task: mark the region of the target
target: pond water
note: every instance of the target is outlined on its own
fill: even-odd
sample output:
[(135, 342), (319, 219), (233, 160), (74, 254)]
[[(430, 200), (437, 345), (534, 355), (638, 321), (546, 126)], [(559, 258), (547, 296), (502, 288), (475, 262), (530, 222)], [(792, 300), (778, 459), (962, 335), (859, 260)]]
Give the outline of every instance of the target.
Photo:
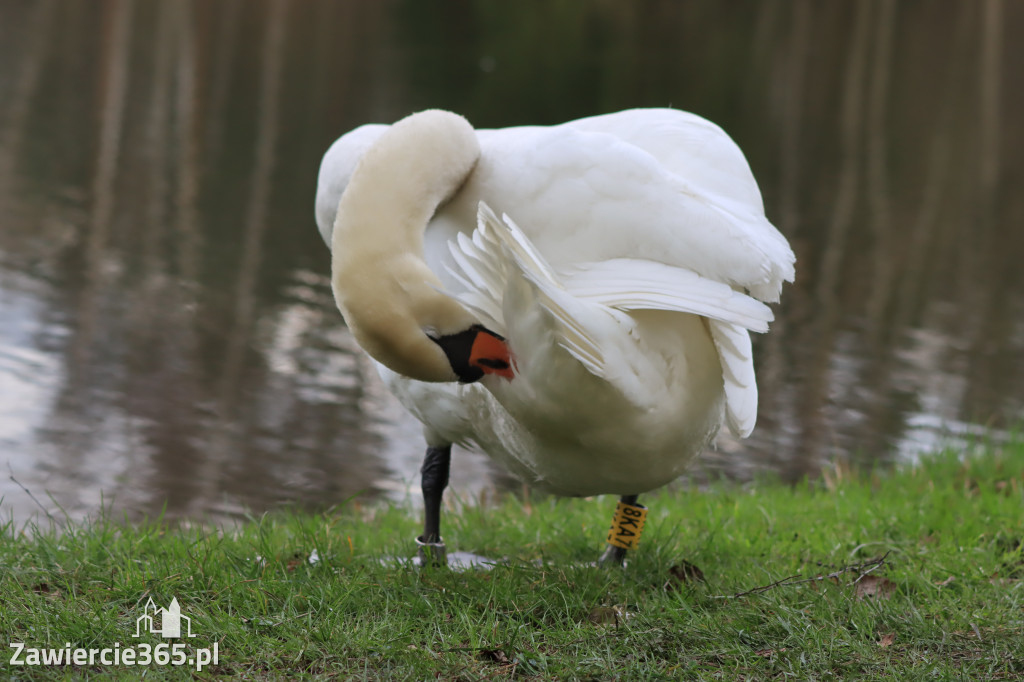
[[(797, 282), (785, 290), (772, 333), (756, 340), (761, 406), (758, 427), (748, 441), (724, 440), (695, 470), (743, 478), (769, 469), (792, 481), (838, 462), (885, 465), (917, 456), (947, 439), (1010, 430), (1024, 415), (1024, 126), (1024, 43), (1006, 39), (1024, 30), (1024, 3), (770, 0), (739, 5), (716, 2), (550, 2), (524, 10), (499, 0), (443, 3), (286, 0), (191, 2), (0, 0), (0, 513), (21, 521), (45, 514), (78, 519), (104, 508), (114, 515), (225, 519), (290, 504), (320, 507), (360, 497), (406, 499), (424, 448), (416, 424), (392, 401), (344, 328), (330, 295), (328, 253), (316, 232), (312, 208), (319, 157), (334, 138), (364, 121), (391, 122), (414, 110), (437, 106), (461, 112), (479, 127), (550, 123), (636, 106), (673, 106), (702, 114), (723, 126), (744, 149), (763, 190), (768, 215), (789, 238), (798, 256)], [(478, 454), (457, 452), (452, 483), (462, 497), (516, 485)]]

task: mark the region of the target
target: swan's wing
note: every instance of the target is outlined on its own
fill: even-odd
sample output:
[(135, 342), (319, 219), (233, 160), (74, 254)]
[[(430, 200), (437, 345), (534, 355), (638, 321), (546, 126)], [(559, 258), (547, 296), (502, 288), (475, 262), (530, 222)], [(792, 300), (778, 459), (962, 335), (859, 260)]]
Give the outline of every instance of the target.
[(488, 327), (500, 333), (508, 332), (502, 303), (508, 304), (509, 286), (528, 286), (530, 298), (538, 303), (556, 333), (557, 342), (595, 376), (611, 379), (600, 339), (606, 325), (630, 325), (629, 318), (617, 311), (651, 309), (683, 312), (705, 316), (722, 365), (727, 404), (726, 416), (730, 431), (743, 438), (753, 430), (757, 409), (757, 391), (748, 329), (765, 332), (773, 316), (769, 307), (727, 286), (684, 269), (648, 261), (621, 259), (579, 266), (557, 274), (507, 215), (501, 220), (482, 202), (479, 209), (479, 226), (471, 238), (462, 235), (449, 245), (454, 262), (451, 273), (466, 289), (455, 297), (477, 314)]
[(563, 278), (566, 290), (578, 299), (594, 301), (619, 310), (644, 309), (672, 310), (705, 316), (722, 366), (724, 387), (726, 395), (726, 421), (731, 431), (738, 437), (748, 437), (756, 423), (758, 396), (749, 330), (765, 332), (774, 315), (766, 305), (723, 284), (702, 277), (694, 272), (649, 261), (618, 259), (589, 265), (574, 270)]
[(783, 281), (792, 280), (794, 256), (785, 239), (766, 218), (757, 185), (741, 151), (720, 128), (694, 115), (668, 110), (634, 110), (571, 122), (550, 128), (518, 128), (477, 131), (484, 152), (456, 208), (463, 223), (474, 218), (479, 200), (515, 217), (533, 243), (554, 267), (619, 258), (645, 259), (685, 268), (745, 291), (763, 301), (777, 301)]
[(688, 179), (691, 185), (701, 189), (702, 193), (742, 205), (747, 210), (764, 215), (764, 209), (760, 192), (745, 156), (732, 139), (716, 124), (693, 113), (665, 108), (628, 110), (580, 119), (563, 125), (579, 130), (609, 134), (653, 156), (661, 166), (678, 177)]
[[(744, 243), (737, 245), (721, 241), (722, 248), (753, 251), (762, 256), (767, 275), (763, 280), (743, 283), (757, 299), (777, 302), (783, 281), (793, 281), (795, 257), (787, 241), (765, 217), (761, 194), (745, 156), (732, 139), (716, 124), (689, 112), (663, 108), (629, 110), (572, 121), (563, 125), (578, 130), (609, 135), (651, 156), (661, 168), (672, 175), (685, 193), (700, 198), (702, 202), (733, 225), (732, 234)], [(709, 215), (713, 223), (717, 216)]]
[(647, 260), (629, 259), (616, 259), (597, 263), (586, 264), (564, 271), (562, 280), (569, 293), (579, 298), (594, 301), (619, 310), (644, 309), (666, 310), (692, 313), (759, 332), (766, 332), (774, 314), (768, 306), (724, 284), (704, 277), (690, 270)]
[(487, 327), (501, 334), (507, 334), (511, 320), (506, 320), (504, 306), (514, 305), (516, 283), (529, 287), (531, 300), (536, 301), (553, 326), (557, 342), (596, 376), (605, 377), (605, 358), (594, 331), (622, 317), (611, 310), (577, 298), (565, 290), (555, 272), (522, 232), (507, 216), (501, 221), (486, 204), (481, 202), (479, 206), (479, 223), (471, 238), (462, 233), (449, 246), (454, 265), (447, 269), (465, 290), (453, 296), (476, 314)]

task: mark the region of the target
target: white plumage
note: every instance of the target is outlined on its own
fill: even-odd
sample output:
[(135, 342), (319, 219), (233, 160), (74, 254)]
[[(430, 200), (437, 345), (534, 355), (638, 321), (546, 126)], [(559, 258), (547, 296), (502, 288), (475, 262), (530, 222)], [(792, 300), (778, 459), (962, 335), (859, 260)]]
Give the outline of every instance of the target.
[[(793, 281), (795, 258), (784, 237), (766, 220), (759, 191), (742, 152), (720, 128), (696, 115), (667, 109), (625, 111), (552, 126), (475, 131), (481, 152), (474, 168), (425, 226), (422, 257), (445, 291), (487, 328), (504, 336), (516, 362), (512, 380), (490, 375), (472, 384), (420, 382), (380, 367), (391, 390), (424, 425), (428, 444), (441, 446), (457, 442), (482, 449), (529, 482), (561, 494), (642, 493), (670, 482), (715, 435), (723, 421), (739, 436), (748, 436), (756, 420), (757, 394), (748, 330), (766, 332), (773, 315), (764, 303), (778, 300), (783, 281)], [(389, 126), (368, 124), (340, 138), (323, 157), (316, 202), (318, 226), (329, 245), (341, 197), (359, 161)], [(373, 216), (365, 216), (365, 239), (374, 239)], [(380, 177), (381, 191), (386, 192), (388, 178)]]

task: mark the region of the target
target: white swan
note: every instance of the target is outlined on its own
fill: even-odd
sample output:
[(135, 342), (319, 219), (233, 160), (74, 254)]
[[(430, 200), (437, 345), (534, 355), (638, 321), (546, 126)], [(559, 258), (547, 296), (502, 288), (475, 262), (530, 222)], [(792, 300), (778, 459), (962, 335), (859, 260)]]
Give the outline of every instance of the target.
[(453, 442), (479, 448), (532, 485), (565, 495), (619, 494), (635, 506), (636, 495), (671, 482), (714, 437), (724, 421), (737, 436), (748, 436), (756, 419), (757, 393), (748, 330), (766, 332), (773, 313), (763, 302), (777, 301), (784, 281), (793, 281), (795, 258), (786, 240), (765, 218), (760, 192), (742, 152), (720, 128), (697, 115), (669, 109), (640, 109), (587, 118), (556, 126), (477, 130), (457, 114), (434, 110), (416, 113), (392, 125), (364, 125), (338, 139), (326, 153), (320, 171), (316, 201), (317, 225), (332, 251), (332, 280), (337, 303), (358, 343), (377, 361), (388, 387), (424, 425), (428, 451), (423, 471), (426, 523), (420, 543), (443, 548), (437, 519)]

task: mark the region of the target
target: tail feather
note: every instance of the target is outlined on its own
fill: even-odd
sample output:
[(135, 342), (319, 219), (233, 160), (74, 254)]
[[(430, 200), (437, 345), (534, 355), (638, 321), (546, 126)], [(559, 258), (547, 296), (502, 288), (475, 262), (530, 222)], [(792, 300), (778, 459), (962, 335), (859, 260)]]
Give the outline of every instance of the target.
[(752, 347), (748, 331), (737, 325), (709, 319), (709, 328), (718, 351), (723, 371), (723, 378), (726, 395), (726, 421), (732, 433), (739, 437), (747, 437), (752, 431), (756, 422), (758, 399), (758, 393), (753, 362)]

